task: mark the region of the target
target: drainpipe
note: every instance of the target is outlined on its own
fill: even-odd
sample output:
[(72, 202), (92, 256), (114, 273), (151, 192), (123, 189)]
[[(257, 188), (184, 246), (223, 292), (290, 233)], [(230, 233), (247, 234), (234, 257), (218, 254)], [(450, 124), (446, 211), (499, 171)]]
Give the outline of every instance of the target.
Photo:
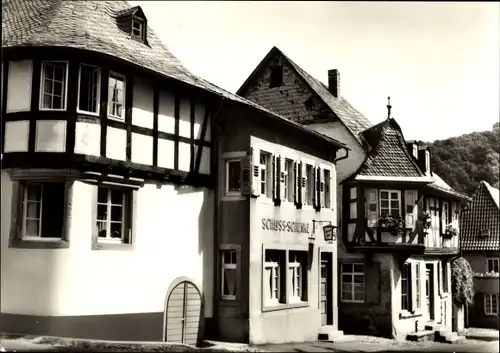
[(344, 159), (348, 158), (349, 154), (349, 150), (348, 148), (344, 148), (344, 149), (346, 152), (345, 156), (338, 158), (335, 159), (335, 163)]

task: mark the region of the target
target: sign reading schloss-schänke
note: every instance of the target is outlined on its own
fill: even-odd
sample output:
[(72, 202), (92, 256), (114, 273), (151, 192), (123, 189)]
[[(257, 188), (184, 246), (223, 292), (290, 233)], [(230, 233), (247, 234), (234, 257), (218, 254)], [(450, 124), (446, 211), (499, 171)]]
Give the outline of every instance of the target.
[(266, 230), (279, 231), (293, 232), (298, 233), (305, 233), (310, 234), (310, 223), (296, 222), (279, 220), (267, 218), (262, 218), (262, 229)]

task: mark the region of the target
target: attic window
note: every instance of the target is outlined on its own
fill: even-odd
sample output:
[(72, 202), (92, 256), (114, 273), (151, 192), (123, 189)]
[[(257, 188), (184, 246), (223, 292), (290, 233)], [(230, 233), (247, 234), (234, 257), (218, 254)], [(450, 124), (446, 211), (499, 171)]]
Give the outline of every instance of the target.
[(489, 235), (489, 229), (487, 228), (482, 228), (480, 232), (480, 236), (483, 237), (488, 237)]
[(312, 98), (308, 98), (310, 99), (307, 99), (304, 103), (305, 106), (307, 111), (311, 111), (313, 107), (313, 103)]
[(275, 66), (271, 68), (270, 84), (269, 86), (270, 88), (282, 86), (283, 82), (283, 66)]
[(144, 35), (144, 21), (141, 19), (137, 17), (133, 17), (132, 24), (132, 35), (141, 39), (142, 41), (144, 38), (143, 33)]

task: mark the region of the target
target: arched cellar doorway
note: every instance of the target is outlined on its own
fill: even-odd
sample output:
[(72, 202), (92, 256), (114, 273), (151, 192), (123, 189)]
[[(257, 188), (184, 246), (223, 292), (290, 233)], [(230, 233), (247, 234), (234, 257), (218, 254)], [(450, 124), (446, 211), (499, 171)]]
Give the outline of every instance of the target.
[(185, 277), (181, 277), (172, 282), (167, 293), (166, 303), (164, 317), (164, 335), (163, 340), (167, 342), (195, 345), (199, 343), (202, 339), (202, 317), (203, 303), (201, 293), (197, 285), (191, 280)]

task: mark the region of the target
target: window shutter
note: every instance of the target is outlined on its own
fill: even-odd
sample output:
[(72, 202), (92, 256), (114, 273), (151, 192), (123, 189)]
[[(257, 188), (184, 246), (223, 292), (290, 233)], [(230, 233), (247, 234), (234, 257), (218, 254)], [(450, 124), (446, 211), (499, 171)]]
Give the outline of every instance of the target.
[(260, 194), (260, 172), (261, 174), (260, 165), (260, 152), (259, 148), (255, 147), (251, 147), (251, 157), (252, 155), (251, 162), (252, 175), (251, 184), (251, 192), (252, 196), (258, 197)]
[[(336, 204), (337, 198), (337, 188), (335, 171), (331, 169), (329, 180), (325, 180), (326, 186), (324, 186), (328, 188), (329, 192), (330, 203), (329, 207), (330, 209), (334, 209)], [(342, 218), (338, 219), (341, 220)]]
[(441, 261), (438, 261), (437, 266), (437, 270), (438, 288), (438, 294), (442, 295), (442, 284), (443, 280), (442, 275), (442, 270)]
[(380, 262), (371, 262), (365, 266), (365, 291), (366, 303), (378, 305), (380, 301)]
[(126, 225), (124, 237), (124, 243), (131, 244), (136, 239), (132, 239), (132, 235), (133, 219), (136, 214), (137, 204), (137, 190), (130, 190), (125, 200), (126, 204), (125, 203), (126, 209)]
[(317, 203), (318, 199), (317, 194), (317, 184), (318, 186), (317, 179), (317, 168), (316, 166), (312, 166), (312, 181), (309, 181), (309, 183), (312, 183), (311, 187), (308, 189), (312, 191), (312, 204), (313, 208), (317, 209)]
[(451, 218), (454, 227), (458, 227), (457, 216), (455, 215), (456, 209), (457, 211), (456, 202), (452, 202), (451, 205), (451, 215), (450, 220)]
[(378, 225), (378, 198), (377, 189), (366, 189), (366, 199), (367, 211), (366, 209), (368, 227), (377, 227)]
[(319, 185), (319, 208), (324, 208), (325, 206), (325, 173), (324, 169), (318, 168), (319, 178), (318, 177)]
[(302, 204), (301, 193), (301, 163), (298, 161), (294, 161), (294, 184), (293, 182), (294, 188), (294, 201), (296, 205), (300, 205)]
[(308, 200), (306, 198), (306, 189), (308, 185), (307, 180), (307, 175), (306, 162), (305, 164), (302, 160), (301, 165), (301, 201), (304, 206), (306, 204)]
[(279, 172), (278, 170), (279, 166), (278, 159), (278, 155), (273, 154), (271, 155), (272, 163), (271, 162), (272, 166), (271, 165), (272, 171), (272, 181), (271, 179), (272, 187), (272, 199), (275, 201), (279, 199)]
[(416, 304), (416, 294), (415, 281), (416, 283), (415, 268), (416, 268), (415, 263), (411, 262), (408, 271), (408, 278), (407, 283), (408, 287), (409, 287), (407, 292), (410, 297), (409, 298), (409, 308), (411, 312), (414, 312), (417, 307)]
[(241, 181), (241, 191), (242, 195), (250, 195), (252, 194), (251, 179), (251, 158), (250, 156), (246, 156), (241, 159), (240, 163), (241, 177), (240, 175)]
[[(286, 195), (285, 194), (285, 166), (286, 160), (287, 159), (280, 155), (279, 159), (279, 163), (280, 181), (280, 188), (279, 192), (280, 200), (284, 200), (288, 196)], [(293, 173), (289, 169), (288, 173)], [(288, 179), (290, 185), (290, 176)], [(288, 188), (292, 187), (288, 184)]]
[(405, 190), (405, 219), (406, 227), (409, 228), (414, 228), (418, 216), (417, 203), (417, 190)]

